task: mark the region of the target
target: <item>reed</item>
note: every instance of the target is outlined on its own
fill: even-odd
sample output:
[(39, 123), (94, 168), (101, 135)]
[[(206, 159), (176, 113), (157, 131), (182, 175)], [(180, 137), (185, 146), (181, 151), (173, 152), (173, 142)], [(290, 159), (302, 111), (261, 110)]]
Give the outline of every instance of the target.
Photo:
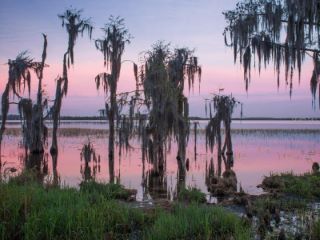
[(72, 188), (46, 188), (36, 182), (20, 185), (12, 181), (8, 183), (0, 183), (0, 239), (232, 239), (250, 239), (251, 229), (236, 216), (220, 208), (195, 205), (186, 206), (179, 204), (175, 206), (172, 212), (159, 209), (152, 211), (146, 211), (132, 207), (116, 200), (126, 192), (120, 185), (105, 184), (98, 184), (91, 182), (87, 182), (80, 187), (80, 191)]

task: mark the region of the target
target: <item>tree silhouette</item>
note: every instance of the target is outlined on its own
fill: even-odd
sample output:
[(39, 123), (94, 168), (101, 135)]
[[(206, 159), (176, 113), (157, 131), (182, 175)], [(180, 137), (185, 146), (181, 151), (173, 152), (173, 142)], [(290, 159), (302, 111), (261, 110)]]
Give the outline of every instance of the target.
[[(27, 52), (23, 52), (18, 55), (15, 60), (9, 60), (8, 63), (9, 68), (8, 79), (2, 98), (2, 121), (0, 131), (0, 147), (1, 144), (10, 104), (17, 104), (20, 115), (22, 120), (23, 140), (26, 151), (30, 150), (30, 153), (42, 153), (44, 150), (44, 146), (47, 136), (47, 129), (44, 123), (43, 108), (47, 106), (47, 100), (42, 100), (43, 91), (42, 86), (43, 72), (45, 65), (47, 46), (47, 37), (43, 33), (44, 41), (42, 57), (41, 62), (36, 62), (29, 56)], [(34, 72), (38, 78), (38, 84), (37, 99), (34, 105), (30, 96), (31, 72)], [(19, 102), (9, 102), (9, 93), (12, 92), (13, 96), (18, 98)], [(24, 93), (26, 86), (28, 90), (28, 99), (20, 95)]]
[[(239, 58), (244, 68), (244, 77), (247, 90), (250, 80), (250, 74), (252, 63), (254, 61), (254, 66), (258, 65), (259, 73), (262, 65), (266, 66), (273, 60), (275, 70), (277, 74), (278, 88), (280, 81), (280, 70), (283, 64), (285, 71), (285, 76), (286, 84), (290, 86), (290, 97), (292, 92), (292, 78), (294, 70), (297, 69), (300, 78), (302, 63), (307, 55), (311, 56), (314, 64), (314, 68), (310, 82), (311, 93), (313, 98), (313, 107), (315, 105), (317, 86), (320, 89), (320, 1), (318, 0), (288, 0), (284, 1), (274, 0), (246, 0), (238, 3), (235, 10), (224, 12), (228, 25), (225, 29), (224, 34), (226, 45), (232, 47), (234, 52), (234, 62)], [(252, 55), (255, 57), (252, 61)]]
[(67, 50), (64, 54), (63, 59), (63, 71), (62, 76), (57, 78), (56, 90), (54, 104), (51, 111), (53, 122), (52, 145), (50, 151), (53, 155), (58, 152), (57, 137), (57, 132), (61, 109), (63, 96), (66, 96), (68, 91), (68, 68), (74, 64), (74, 48), (79, 34), (83, 35), (84, 32), (86, 32), (91, 40), (91, 37), (93, 28), (91, 24), (90, 19), (83, 19), (81, 16), (83, 10), (71, 9), (67, 9), (64, 13), (58, 16), (62, 22), (62, 27), (66, 27), (65, 28), (68, 34), (68, 46)]
[(178, 152), (177, 157), (180, 174), (183, 178), (185, 170), (185, 154), (189, 130), (189, 107), (188, 100), (184, 95), (185, 80), (189, 82), (189, 90), (193, 85), (196, 74), (201, 75), (201, 69), (198, 65), (197, 58), (193, 56), (193, 51), (186, 48), (178, 48), (171, 52), (169, 45), (162, 42), (158, 42), (153, 46), (152, 50), (146, 53), (144, 62), (140, 76), (143, 84), (146, 103), (150, 110), (148, 122), (145, 128), (145, 133), (142, 141), (145, 143), (143, 149), (148, 157), (149, 161), (153, 164), (155, 171), (160, 172), (164, 169), (166, 149), (170, 146), (171, 139), (174, 137), (178, 145)]
[(117, 100), (117, 85), (119, 80), (122, 62), (122, 56), (125, 49), (126, 44), (130, 43), (131, 36), (126, 28), (124, 23), (124, 19), (117, 17), (110, 16), (109, 21), (102, 30), (106, 36), (102, 39), (97, 39), (95, 42), (96, 49), (102, 52), (104, 59), (104, 66), (105, 66), (112, 71), (109, 73), (104, 72), (97, 75), (95, 79), (97, 88), (103, 87), (106, 98), (106, 111), (109, 122), (109, 149), (108, 147), (109, 164), (111, 164), (111, 170), (113, 167), (114, 155), (115, 129), (115, 121), (119, 119), (119, 108)]
[[(209, 110), (210, 119), (206, 128), (206, 148), (212, 152), (215, 144), (217, 144), (218, 166), (218, 175), (221, 176), (221, 165), (222, 159), (225, 159), (225, 152), (227, 156), (225, 164), (226, 168), (230, 168), (233, 164), (233, 153), (231, 133), (231, 126), (232, 116), (234, 109), (237, 105), (242, 103), (237, 101), (234, 97), (225, 95), (213, 95), (212, 99), (206, 99), (206, 115), (208, 110)], [(225, 133), (225, 139), (223, 147), (222, 145), (222, 136), (221, 125), (223, 122)], [(242, 114), (242, 104), (241, 106), (241, 116)]]

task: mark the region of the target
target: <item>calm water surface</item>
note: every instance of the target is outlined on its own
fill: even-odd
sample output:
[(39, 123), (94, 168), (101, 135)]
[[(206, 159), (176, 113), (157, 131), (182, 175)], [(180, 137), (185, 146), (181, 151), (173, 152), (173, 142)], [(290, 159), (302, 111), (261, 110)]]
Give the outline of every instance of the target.
[[(303, 173), (310, 170), (312, 163), (320, 160), (320, 123), (316, 121), (235, 121), (232, 128), (237, 129), (232, 132), (234, 151), (234, 165), (233, 169), (237, 175), (238, 183), (247, 192), (251, 194), (258, 194), (262, 191), (256, 187), (265, 175), (275, 172), (293, 171), (295, 173)], [(55, 176), (59, 176), (61, 183), (77, 187), (84, 178), (86, 173), (101, 181), (109, 181), (109, 167), (107, 155), (107, 135), (75, 136), (59, 136), (59, 155), (56, 163), (49, 154), (45, 154), (45, 159), (47, 163), (42, 166), (47, 178), (51, 179)], [(171, 150), (167, 155), (165, 176), (161, 179), (152, 175), (152, 166), (147, 164), (143, 168), (139, 140), (132, 140), (132, 150), (116, 158), (114, 168), (117, 181), (129, 188), (133, 188), (138, 190), (137, 200), (148, 200), (160, 197), (172, 199), (177, 189), (177, 176), (176, 147), (172, 144)], [(194, 145), (194, 137), (191, 133), (186, 157), (190, 159), (190, 167), (186, 177), (186, 185), (196, 187), (208, 194), (206, 183), (206, 170), (212, 158), (215, 164), (215, 172), (217, 168), (216, 153), (206, 153), (204, 133), (199, 133), (197, 143), (197, 152), (195, 156)], [(7, 135), (4, 139), (1, 160), (7, 166), (23, 169), (26, 164), (24, 151), (21, 147), (21, 137)], [(101, 162), (95, 164), (91, 162), (88, 169), (80, 158), (81, 148), (89, 139), (94, 145), (97, 158)], [(72, 122), (62, 122), (61, 128), (84, 128), (105, 129), (107, 125), (102, 121)], [(12, 123), (9, 127), (18, 127), (18, 123)], [(156, 188), (161, 194), (154, 194)], [(204, 121), (199, 125), (204, 127)]]

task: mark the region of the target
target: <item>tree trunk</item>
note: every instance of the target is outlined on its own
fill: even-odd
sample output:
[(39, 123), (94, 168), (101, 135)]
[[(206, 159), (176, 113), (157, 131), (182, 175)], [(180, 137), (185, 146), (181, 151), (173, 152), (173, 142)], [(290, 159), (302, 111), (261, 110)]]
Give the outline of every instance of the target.
[(57, 166), (58, 154), (53, 154), (55, 155), (51, 155), (52, 159), (52, 164), (53, 178), (53, 182), (54, 186), (58, 186), (59, 184), (60, 178), (59, 180), (59, 175), (57, 170)]
[(57, 135), (58, 125), (59, 119), (61, 106), (62, 96), (62, 92), (61, 88), (63, 79), (61, 78), (60, 77), (57, 81), (57, 85), (56, 90), (55, 100), (52, 113), (53, 123), (52, 139), (52, 143), (50, 151), (51, 154), (53, 155), (58, 153)]
[(1, 153), (1, 145), (3, 137), (4, 132), (5, 130), (5, 126), (7, 119), (7, 117), (9, 109), (9, 85), (8, 82), (2, 96), (2, 119), (0, 131), (0, 155)]
[(179, 97), (178, 104), (178, 114), (180, 118), (178, 124), (178, 129), (179, 133), (178, 138), (178, 154), (177, 158), (180, 175), (181, 175), (185, 174), (186, 170), (185, 162), (186, 152), (186, 131), (187, 119), (184, 115), (183, 117), (184, 105), (184, 99), (185, 99), (182, 93), (181, 92)]
[(226, 152), (227, 160), (226, 158), (227, 163), (229, 166), (230, 168), (233, 164), (233, 151), (232, 147), (231, 130), (231, 121), (230, 119), (226, 119), (224, 122), (225, 128), (225, 136), (226, 134), (225, 140)]
[(31, 132), (31, 136), (32, 140), (31, 143), (30, 152), (33, 154), (43, 153), (44, 151), (43, 143), (44, 137), (43, 132), (44, 128), (43, 121), (42, 108), (41, 104), (39, 105), (37, 104), (33, 106), (32, 113)]
[(219, 125), (217, 132), (217, 147), (218, 163), (218, 175), (220, 178), (222, 171), (221, 167), (222, 163), (222, 153), (221, 146), (222, 148), (221, 133), (221, 129)]
[(114, 62), (112, 65), (112, 70), (111, 74), (112, 78), (110, 89), (110, 109), (108, 114), (109, 126), (109, 140), (108, 147), (109, 145), (108, 151), (109, 163), (109, 167), (110, 183), (114, 183), (115, 178), (114, 163), (114, 156), (115, 148), (114, 144), (115, 140), (115, 118), (118, 110), (117, 109), (117, 101), (116, 97), (117, 87), (117, 80), (118, 80), (116, 76), (118, 76), (117, 71), (116, 65)]

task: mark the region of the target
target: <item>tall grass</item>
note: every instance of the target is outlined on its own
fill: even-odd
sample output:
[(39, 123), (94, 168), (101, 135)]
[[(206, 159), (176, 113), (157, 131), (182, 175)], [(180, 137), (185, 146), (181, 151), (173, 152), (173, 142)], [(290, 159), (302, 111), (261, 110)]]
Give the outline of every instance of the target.
[(177, 205), (174, 209), (172, 213), (162, 212), (157, 218), (151, 229), (147, 230), (145, 234), (145, 238), (154, 240), (175, 239), (215, 239), (219, 240), (230, 239), (244, 240), (251, 239), (251, 231), (249, 227), (236, 216), (221, 208), (204, 206), (192, 205), (189, 206)]
[(302, 198), (309, 199), (320, 199), (320, 173), (310, 174), (312, 173), (306, 173), (302, 175), (295, 175), (292, 173), (283, 173), (281, 174), (274, 174), (268, 177), (265, 177), (263, 181), (262, 186), (269, 190), (275, 189), (278, 191), (289, 194), (292, 194)]
[(91, 197), (96, 195), (92, 195), (73, 189), (64, 189), (54, 188), (46, 190), (46, 189), (37, 184), (30, 184), (21, 186), (13, 184), (1, 184), (0, 189), (0, 233), (1, 239), (103, 239), (107, 236), (117, 239), (125, 239), (135, 231), (139, 230), (145, 222), (145, 216), (142, 211), (135, 209), (126, 207), (114, 201), (105, 199), (101, 197)]
[(241, 222), (238, 217), (219, 208), (195, 205), (176, 205), (171, 213), (160, 209), (155, 211), (145, 211), (131, 207), (114, 199), (124, 197), (125, 191), (118, 185), (86, 183), (80, 187), (80, 191), (72, 188), (46, 188), (39, 184), (35, 183), (20, 184), (14, 180), (7, 183), (0, 183), (0, 239), (102, 239), (250, 239), (250, 227)]

